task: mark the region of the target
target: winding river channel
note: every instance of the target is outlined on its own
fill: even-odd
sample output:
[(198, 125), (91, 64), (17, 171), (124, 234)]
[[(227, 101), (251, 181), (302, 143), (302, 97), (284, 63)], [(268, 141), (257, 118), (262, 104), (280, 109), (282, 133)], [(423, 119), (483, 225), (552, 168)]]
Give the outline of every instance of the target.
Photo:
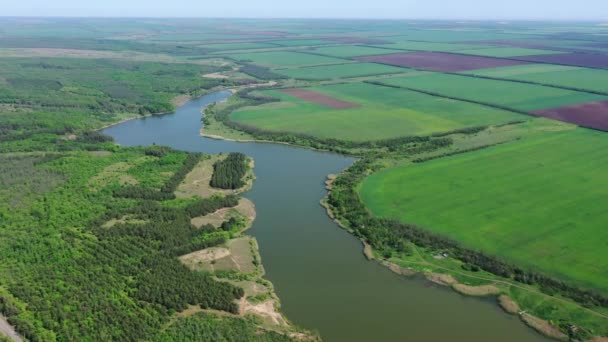
[(257, 218), (249, 233), (257, 238), (267, 278), (273, 282), (282, 303), (282, 310), (291, 321), (302, 327), (320, 332), (325, 341), (512, 341), (544, 341), (548, 340), (521, 323), (517, 317), (504, 314), (494, 300), (465, 297), (449, 289), (431, 284), (421, 277), (407, 278), (397, 275), (375, 262), (367, 261), (363, 256), (361, 243), (352, 235), (338, 227), (326, 214), (318, 201), (327, 194), (323, 183), (329, 173), (337, 173), (349, 166), (355, 159), (335, 154), (322, 152), (280, 144), (262, 143), (241, 143), (200, 137), (201, 109), (211, 103), (223, 100), (231, 96), (229, 91), (219, 91), (188, 102), (174, 113), (129, 121), (105, 129), (104, 133), (113, 137), (120, 145), (131, 146), (158, 144), (171, 146), (177, 149), (214, 154), (224, 152), (242, 152), (254, 158), (256, 165), (255, 172), (257, 179), (252, 190), (245, 195), (256, 204)]

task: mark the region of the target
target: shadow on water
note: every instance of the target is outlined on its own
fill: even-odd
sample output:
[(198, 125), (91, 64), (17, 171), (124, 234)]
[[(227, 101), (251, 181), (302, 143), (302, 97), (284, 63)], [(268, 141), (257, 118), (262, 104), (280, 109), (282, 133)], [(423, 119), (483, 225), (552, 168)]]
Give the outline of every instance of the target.
[(500, 310), (493, 299), (484, 300), (462, 296), (446, 288), (431, 286), (420, 277), (406, 278), (397, 275), (376, 263), (367, 261), (363, 256), (360, 242), (329, 219), (318, 201), (326, 194), (323, 183), (328, 174), (337, 173), (349, 166), (354, 160), (340, 155), (279, 144), (259, 143), (241, 143), (200, 137), (201, 109), (211, 103), (223, 100), (230, 96), (229, 91), (220, 91), (191, 101), (171, 114), (133, 120), (105, 129), (104, 133), (114, 137), (119, 144), (130, 146), (158, 144), (171, 146), (180, 150), (210, 153), (243, 152), (255, 159), (257, 179), (253, 189), (245, 195), (256, 203), (257, 219), (249, 233), (257, 238), (268, 279), (273, 282), (281, 299), (283, 312), (296, 324), (309, 329), (318, 330), (326, 341), (527, 341), (543, 341), (547, 340), (521, 323), (517, 317), (507, 315)]

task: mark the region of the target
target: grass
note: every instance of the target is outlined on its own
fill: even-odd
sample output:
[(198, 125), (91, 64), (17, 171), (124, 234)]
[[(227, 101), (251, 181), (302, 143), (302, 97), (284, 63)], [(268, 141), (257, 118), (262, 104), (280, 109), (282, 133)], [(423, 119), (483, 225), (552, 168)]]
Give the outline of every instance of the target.
[(261, 66), (272, 67), (288, 67), (314, 65), (335, 64), (345, 63), (346, 61), (342, 59), (321, 56), (287, 51), (275, 51), (271, 52), (250, 53), (229, 55), (229, 57), (242, 61), (250, 61)]
[(323, 80), (339, 78), (346, 78), (378, 75), (404, 73), (408, 71), (409, 69), (395, 67), (386, 65), (371, 63), (350, 63), (348, 64), (334, 65), (307, 67), (291, 69), (278, 70), (277, 73), (296, 79), (313, 80)]
[(478, 75), (519, 80), (537, 82), (554, 85), (571, 87), (596, 91), (608, 92), (608, 70), (602, 70), (544, 64), (532, 64), (530, 65), (524, 65), (471, 71), (470, 73)]
[(432, 92), (447, 96), (505, 106), (519, 110), (530, 111), (558, 107), (608, 99), (608, 97), (597, 95), (542, 86), (505, 81), (482, 79), (449, 74), (431, 73), (419, 76), (398, 78), (381, 80), (383, 83), (392, 85), (401, 86)]
[(246, 124), (273, 131), (286, 131), (311, 135), (322, 138), (332, 138), (357, 141), (374, 140), (413, 135), (424, 135), (436, 132), (447, 131), (468, 126), (475, 126), (521, 119), (521, 115), (472, 104), (444, 99), (409, 91), (360, 83), (315, 87), (310, 89), (338, 99), (360, 104), (359, 108), (343, 109), (332, 109), (302, 100), (277, 91), (266, 91), (265, 94), (280, 98), (282, 101), (256, 107), (248, 107), (235, 111), (231, 116), (233, 120)]
[(537, 269), (589, 288), (607, 291), (608, 264), (605, 242), (608, 236), (604, 228), (608, 215), (604, 206), (608, 191), (600, 185), (608, 182), (608, 177), (604, 171), (608, 165), (608, 157), (603, 151), (608, 145), (602, 133), (583, 129), (576, 129), (562, 132), (554, 132), (483, 150), (444, 158), (420, 164), (401, 166), (380, 171), (366, 179), (360, 189), (361, 198), (375, 215), (393, 218), (418, 225), (456, 240), (470, 247), (503, 257), (519, 265)]
[(491, 57), (506, 57), (527, 56), (532, 55), (555, 54), (563, 53), (564, 52), (537, 49), (533, 49), (512, 47), (499, 47), (497, 48), (491, 48), (464, 50), (460, 50), (454, 51), (459, 53), (475, 55)]

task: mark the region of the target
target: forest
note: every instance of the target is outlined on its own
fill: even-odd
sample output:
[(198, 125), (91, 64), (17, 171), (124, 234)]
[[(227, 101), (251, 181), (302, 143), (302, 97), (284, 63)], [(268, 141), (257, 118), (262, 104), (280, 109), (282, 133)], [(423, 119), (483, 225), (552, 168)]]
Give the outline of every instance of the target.
[(243, 179), (245, 176), (249, 168), (248, 163), (248, 159), (243, 153), (230, 153), (225, 159), (217, 161), (213, 166), (213, 174), (209, 184), (213, 187), (224, 189), (237, 189), (242, 187), (245, 183)]

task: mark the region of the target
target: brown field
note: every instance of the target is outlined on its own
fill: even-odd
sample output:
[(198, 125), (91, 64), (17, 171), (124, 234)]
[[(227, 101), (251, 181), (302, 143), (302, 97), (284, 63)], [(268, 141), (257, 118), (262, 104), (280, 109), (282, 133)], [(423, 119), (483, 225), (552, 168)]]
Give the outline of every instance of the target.
[(445, 53), (429, 52), (415, 52), (413, 53), (404, 53), (373, 56), (367, 56), (355, 58), (360, 61), (380, 63), (389, 65), (434, 71), (445, 72), (455, 72), (518, 65), (527, 63), (528, 62), (477, 56), (469, 56)]
[(361, 105), (336, 99), (320, 93), (304, 89), (284, 89), (280, 91), (306, 101), (318, 104), (334, 109), (340, 109), (355, 108)]
[(535, 111), (533, 113), (540, 116), (574, 124), (584, 127), (607, 131), (608, 131), (608, 101), (599, 101), (575, 105)]
[(608, 68), (608, 55), (596, 54), (570, 53), (566, 53), (562, 54), (535, 55), (531, 56), (518, 56), (517, 59), (524, 61), (558, 64), (574, 66), (597, 68)]

